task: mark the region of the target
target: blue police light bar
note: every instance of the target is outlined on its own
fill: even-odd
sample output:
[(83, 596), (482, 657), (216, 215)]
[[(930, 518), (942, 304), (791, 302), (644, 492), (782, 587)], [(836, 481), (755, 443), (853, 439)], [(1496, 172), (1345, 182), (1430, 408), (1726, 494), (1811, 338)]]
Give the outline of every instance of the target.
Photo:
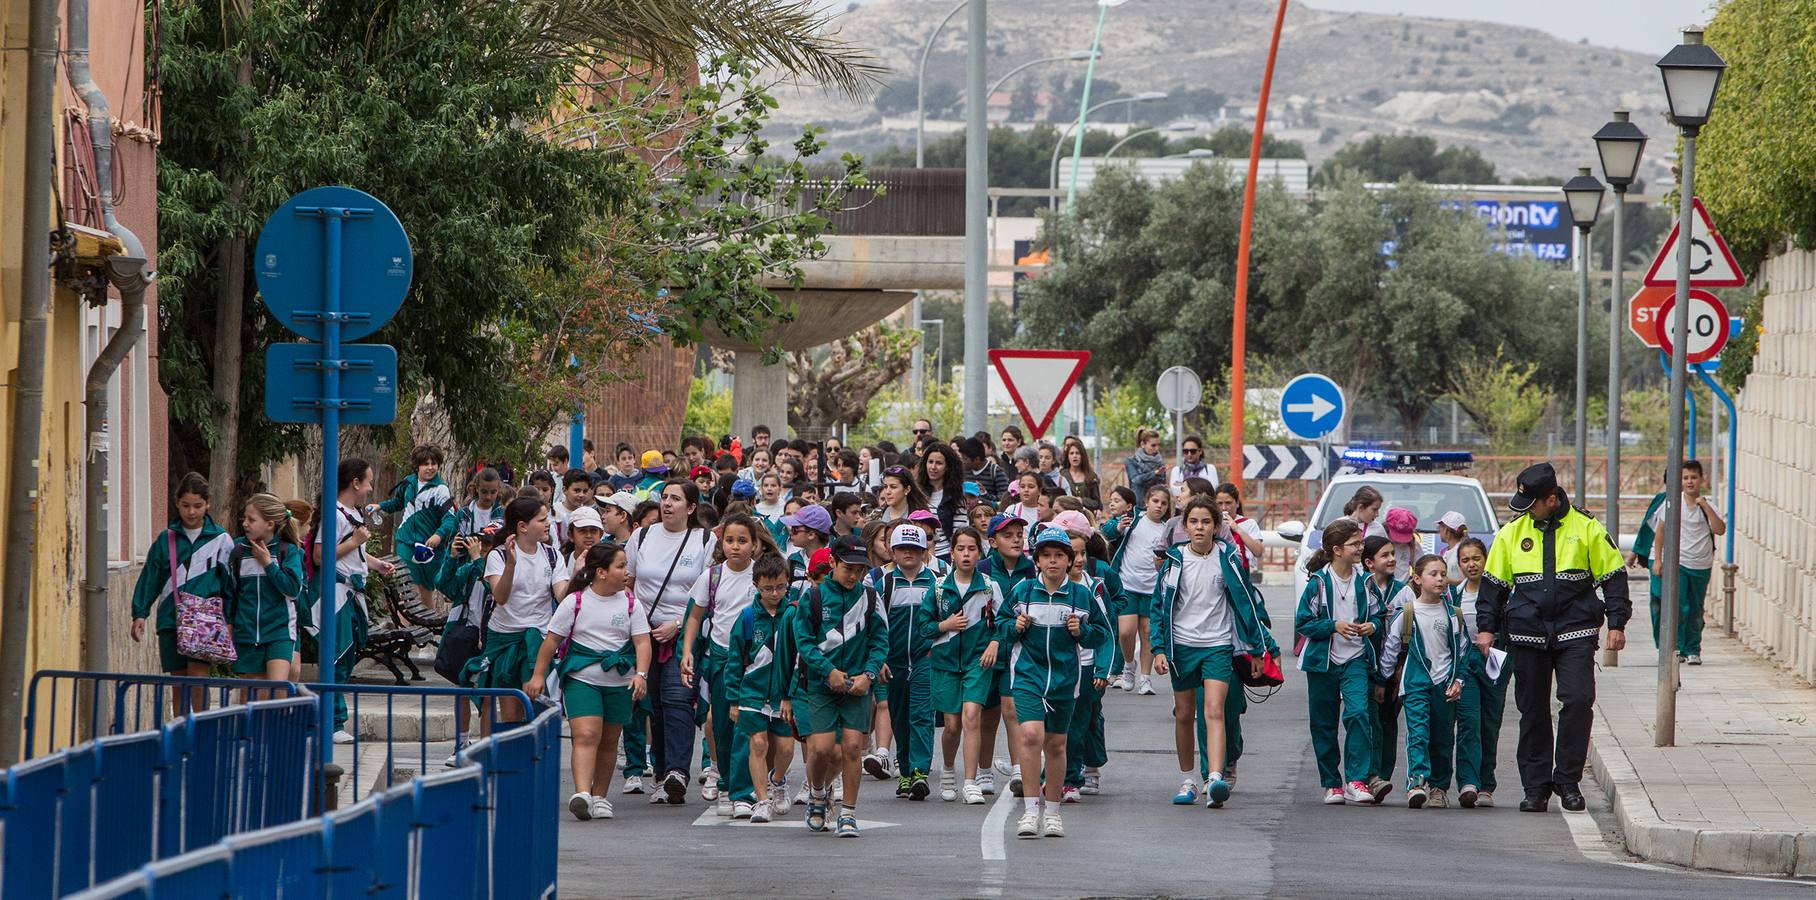
[(1343, 452), (1341, 458), (1343, 464), (1358, 471), (1410, 471), (1419, 472), (1464, 469), (1473, 463), (1473, 454), (1467, 451), (1443, 451), (1409, 452), (1373, 449), (1351, 449)]

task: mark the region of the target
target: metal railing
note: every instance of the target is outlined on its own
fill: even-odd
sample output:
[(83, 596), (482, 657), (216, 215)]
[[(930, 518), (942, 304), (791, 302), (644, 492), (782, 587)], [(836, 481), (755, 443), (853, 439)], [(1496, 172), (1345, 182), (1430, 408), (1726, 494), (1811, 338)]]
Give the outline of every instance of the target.
[[(46, 752), (73, 746), (95, 737), (160, 730), (167, 721), (204, 708), (233, 706), (236, 692), (243, 703), (248, 690), (267, 695), (297, 696), (298, 689), (295, 683), (258, 681), (253, 679), (91, 672), (68, 670), (41, 670), (33, 674), (28, 686), (24, 755), (27, 760), (38, 754), (40, 735)], [(40, 710), (41, 698), (48, 708)]]
[[(469, 715), (485, 715), (489, 727), (483, 730), (493, 734), (528, 723), (526, 718), (500, 719), (498, 700), (514, 700), (520, 712), (533, 709), (529, 696), (519, 689), (308, 683), (302, 686), (321, 698), (321, 722), (330, 722), (335, 701), (346, 702), (350, 733), (355, 739), (348, 747), (351, 764), (343, 766), (349, 785), (340, 792), (351, 802), (395, 784), (397, 771), (406, 768), (418, 776), (444, 767), (440, 749), (432, 751), (430, 746), (454, 744), (461, 731), (463, 705), (472, 710)], [(367, 717), (361, 713), (382, 702), (382, 716)], [(365, 724), (372, 719), (382, 722), (382, 731), (368, 731)], [(369, 776), (377, 765), (382, 782)], [(458, 764), (458, 750), (445, 746)], [(374, 744), (383, 749), (374, 753)]]

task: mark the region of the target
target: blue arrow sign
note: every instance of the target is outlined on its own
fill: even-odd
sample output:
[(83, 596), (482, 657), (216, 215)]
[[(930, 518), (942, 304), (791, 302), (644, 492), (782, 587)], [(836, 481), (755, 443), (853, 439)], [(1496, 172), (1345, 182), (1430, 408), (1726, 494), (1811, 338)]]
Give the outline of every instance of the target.
[[(259, 237), (255, 259), (255, 276), (261, 295), (274, 316), (290, 330), (309, 340), (324, 341), (322, 321), (329, 278), (338, 282), (342, 318), (341, 340), (356, 340), (377, 331), (395, 315), (412, 283), (413, 257), (408, 238), (398, 218), (377, 198), (352, 188), (325, 185), (293, 195), (268, 219)], [(340, 248), (337, 265), (329, 266), (329, 230), (338, 229)], [(328, 218), (336, 219), (331, 229), (323, 227)]]
[(1303, 440), (1317, 440), (1334, 431), (1344, 419), (1345, 401), (1343, 391), (1332, 379), (1321, 374), (1307, 373), (1294, 378), (1282, 391), (1279, 410), (1283, 424), (1291, 434)]
[[(340, 356), (340, 389), (336, 407), (340, 410), (340, 424), (387, 424), (395, 420), (397, 403), (397, 355), (393, 346), (381, 344), (343, 344)], [(265, 412), (270, 421), (321, 424), (323, 410), (329, 403), (322, 398), (323, 345), (314, 343), (281, 343), (270, 345), (266, 358)]]

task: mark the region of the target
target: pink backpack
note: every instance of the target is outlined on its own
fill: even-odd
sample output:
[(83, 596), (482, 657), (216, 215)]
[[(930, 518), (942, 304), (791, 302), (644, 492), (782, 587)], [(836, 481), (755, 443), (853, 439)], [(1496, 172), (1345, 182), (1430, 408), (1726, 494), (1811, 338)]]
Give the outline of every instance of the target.
[(223, 599), (219, 597), (204, 597), (185, 592), (177, 580), (178, 564), (174, 529), (167, 532), (167, 548), (169, 553), (172, 589), (176, 604), (176, 638), (178, 652), (188, 658), (214, 663), (233, 663), (237, 658), (237, 651), (225, 616)]

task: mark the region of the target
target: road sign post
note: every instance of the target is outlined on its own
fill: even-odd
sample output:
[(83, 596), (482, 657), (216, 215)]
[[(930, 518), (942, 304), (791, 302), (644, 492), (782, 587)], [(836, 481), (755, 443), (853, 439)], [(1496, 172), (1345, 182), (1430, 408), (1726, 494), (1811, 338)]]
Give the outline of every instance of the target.
[(1029, 431), (1032, 439), (1039, 440), (1049, 427), (1065, 398), (1078, 380), (1091, 356), (1089, 351), (992, 349), (987, 352), (991, 364), (995, 367)]
[(1193, 370), (1184, 366), (1173, 366), (1162, 372), (1156, 382), (1156, 394), (1164, 409), (1174, 414), (1175, 458), (1183, 465), (1183, 415), (1197, 408), (1202, 401), (1202, 380)]
[[(395, 315), (409, 289), (413, 259), (407, 236), (396, 216), (375, 197), (346, 187), (317, 187), (292, 196), (266, 221), (257, 245), (255, 277), (266, 304), (277, 319), (298, 334), (321, 343), (275, 345), (267, 358), (268, 388), (274, 384), (287, 394), (276, 399), (277, 421), (318, 421), (322, 427), (323, 475), (318, 531), (322, 552), (316, 605), (319, 681), (333, 684), (337, 660), (352, 649), (338, 646), (336, 579), (338, 534), (338, 429), (344, 420), (350, 423), (390, 422), (396, 415), (396, 360), (394, 348), (383, 345), (344, 347), (343, 342), (373, 333)], [(319, 395), (298, 397), (299, 375), (313, 371), (319, 377)], [(332, 762), (333, 741), (323, 734), (320, 748), (323, 764)], [(331, 721), (331, 694), (323, 694), (323, 722)], [(267, 411), (272, 413), (274, 399), (267, 396)]]

